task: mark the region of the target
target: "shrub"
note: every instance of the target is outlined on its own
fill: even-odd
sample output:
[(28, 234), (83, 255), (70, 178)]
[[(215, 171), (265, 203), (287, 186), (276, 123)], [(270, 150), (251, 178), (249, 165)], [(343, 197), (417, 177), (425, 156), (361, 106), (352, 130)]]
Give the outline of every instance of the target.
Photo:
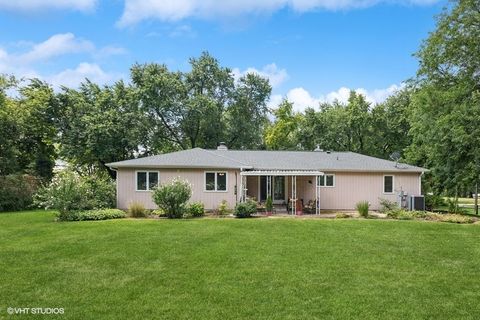
[(398, 208), (397, 208), (387, 212), (387, 216), (393, 219), (404, 220), (423, 219), (427, 217), (428, 213), (424, 211), (408, 211), (404, 209)]
[(425, 206), (426, 210), (432, 211), (436, 208), (442, 207), (446, 205), (445, 201), (443, 198), (443, 197), (436, 195), (427, 195), (429, 194), (425, 195)]
[(204, 204), (200, 202), (195, 202), (197, 203), (192, 203), (187, 206), (186, 212), (188, 216), (195, 217), (200, 217), (204, 216), (205, 211), (204, 206)]
[(265, 203), (265, 208), (267, 212), (272, 212), (273, 208), (273, 201), (271, 196), (268, 196)]
[(218, 215), (225, 215), (227, 214), (229, 210), (228, 209), (228, 202), (226, 200), (222, 200), (216, 211), (217, 211)]
[(150, 213), (153, 215), (155, 215), (161, 217), (166, 217), (165, 211), (161, 209), (157, 209), (155, 210), (154, 210)]
[(117, 209), (98, 209), (96, 210), (74, 211), (63, 212), (59, 212), (57, 216), (58, 220), (63, 221), (75, 221), (96, 220), (102, 220), (123, 218), (126, 217), (126, 213), (124, 211)]
[(138, 202), (133, 202), (129, 204), (128, 213), (131, 217), (139, 218), (140, 217), (144, 217), (146, 216), (146, 212), (145, 208), (143, 204)]
[(345, 213), (337, 213), (335, 217), (337, 219), (343, 219), (350, 218), (350, 215), (349, 215)]
[(459, 202), (457, 197), (453, 198), (447, 198), (448, 212), (451, 213), (458, 214), (465, 213), (465, 209), (464, 211), (460, 206), (459, 208)]
[(6, 176), (0, 176), (0, 211), (16, 211), (25, 209), (29, 207), (33, 204), (33, 197), (39, 186), (38, 179), (30, 175), (8, 175)]
[(245, 218), (249, 217), (257, 212), (257, 206), (256, 202), (252, 200), (247, 200), (249, 201), (237, 203), (235, 207), (234, 215), (239, 218)]
[(396, 209), (399, 208), (397, 202), (391, 201), (387, 199), (381, 198), (379, 199), (380, 205), (380, 210), (378, 210), (382, 213), (386, 213), (388, 212)]
[(440, 221), (440, 222), (455, 223), (464, 224), (473, 223), (474, 219), (470, 217), (462, 215), (456, 214), (445, 214), (431, 213), (427, 215), (427, 220)]
[(356, 204), (356, 208), (359, 213), (361, 217), (367, 218), (368, 216), (369, 211), (369, 207), (370, 205), (368, 201), (361, 201)]
[(186, 205), (191, 196), (192, 192), (190, 184), (188, 182), (175, 179), (173, 181), (167, 184), (162, 185), (155, 189), (152, 195), (153, 200), (157, 205), (161, 209), (165, 212), (168, 218), (181, 218), (185, 211)]
[(104, 172), (99, 172), (93, 175), (81, 176), (80, 179), (81, 183), (83, 184), (87, 199), (88, 203), (88, 207), (93, 209), (104, 208), (114, 208), (116, 205), (116, 189), (114, 181)]
[(55, 176), (49, 185), (39, 189), (34, 198), (34, 202), (37, 206), (49, 209), (54, 209), (58, 210), (62, 213), (78, 210), (87, 210), (109, 208), (115, 206), (115, 186), (112, 180), (104, 174), (98, 174), (98, 176), (81, 176), (71, 171), (62, 171)]

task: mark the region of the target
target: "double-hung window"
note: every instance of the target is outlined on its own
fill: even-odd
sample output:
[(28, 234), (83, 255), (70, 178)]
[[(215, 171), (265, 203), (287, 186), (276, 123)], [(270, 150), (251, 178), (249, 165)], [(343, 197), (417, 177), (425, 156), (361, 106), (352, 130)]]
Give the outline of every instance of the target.
[(320, 176), (318, 180), (319, 186), (324, 187), (334, 187), (335, 185), (335, 175), (333, 174), (326, 174), (321, 176)]
[(136, 191), (150, 191), (157, 187), (159, 183), (159, 172), (157, 171), (136, 171)]
[(392, 175), (384, 175), (383, 180), (383, 193), (386, 194), (393, 194), (394, 192), (394, 176)]
[(205, 172), (205, 191), (212, 192), (223, 192), (227, 191), (227, 172), (220, 171), (216, 172)]

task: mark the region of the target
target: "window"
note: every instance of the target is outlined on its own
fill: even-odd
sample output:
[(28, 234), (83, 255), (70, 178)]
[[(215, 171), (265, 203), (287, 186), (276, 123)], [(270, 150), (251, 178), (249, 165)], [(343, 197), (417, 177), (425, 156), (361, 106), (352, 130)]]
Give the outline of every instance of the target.
[(384, 178), (383, 188), (383, 192), (386, 194), (390, 194), (394, 193), (394, 176), (390, 175), (385, 175)]
[(227, 173), (225, 172), (205, 172), (205, 191), (220, 192), (228, 191), (227, 190)]
[(136, 174), (136, 191), (150, 191), (157, 187), (159, 183), (159, 173), (156, 171), (137, 171)]
[(324, 175), (319, 177), (318, 182), (320, 187), (334, 187), (335, 185), (335, 175), (333, 174), (326, 174)]

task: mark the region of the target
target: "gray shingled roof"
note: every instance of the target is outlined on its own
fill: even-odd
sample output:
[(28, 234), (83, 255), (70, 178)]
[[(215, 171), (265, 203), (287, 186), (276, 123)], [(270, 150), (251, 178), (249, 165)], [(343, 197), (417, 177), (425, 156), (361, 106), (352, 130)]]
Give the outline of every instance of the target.
[(220, 168), (267, 170), (311, 170), (336, 171), (399, 172), (423, 172), (428, 170), (422, 168), (400, 163), (397, 166), (395, 162), (351, 152), (294, 151), (232, 150), (207, 150), (198, 148), (153, 156), (117, 162), (106, 164), (114, 168), (128, 167), (133, 168)]

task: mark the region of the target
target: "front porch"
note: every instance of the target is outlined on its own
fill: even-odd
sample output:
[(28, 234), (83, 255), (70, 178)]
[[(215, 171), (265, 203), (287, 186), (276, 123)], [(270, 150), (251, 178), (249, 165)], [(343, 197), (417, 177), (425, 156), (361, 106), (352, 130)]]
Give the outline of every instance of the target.
[(303, 214), (320, 214), (320, 179), (323, 178), (324, 173), (319, 171), (307, 170), (298, 171), (286, 170), (257, 170), (253, 171), (241, 171), (241, 201), (248, 199), (253, 199), (263, 205), (269, 195), (272, 199), (276, 213), (286, 213), (294, 215)]

